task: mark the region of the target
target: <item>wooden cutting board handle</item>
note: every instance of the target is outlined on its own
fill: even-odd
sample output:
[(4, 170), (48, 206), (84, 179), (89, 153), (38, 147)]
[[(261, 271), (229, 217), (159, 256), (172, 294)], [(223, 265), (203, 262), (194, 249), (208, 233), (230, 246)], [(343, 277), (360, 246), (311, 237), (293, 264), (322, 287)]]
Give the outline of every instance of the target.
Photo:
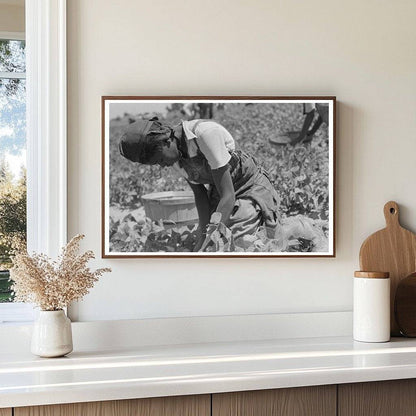
[(400, 227), (399, 214), (399, 207), (397, 203), (393, 201), (388, 201), (384, 206), (384, 214), (387, 228), (390, 227)]
[(397, 203), (393, 201), (389, 201), (384, 206), (384, 214), (386, 222), (386, 228), (378, 231), (368, 237), (363, 243), (360, 250), (360, 269), (363, 271), (368, 271), (389, 272), (391, 284), (391, 334), (394, 336), (400, 335), (399, 328), (394, 316), (394, 305), (396, 290), (399, 283), (403, 278), (416, 271), (416, 235), (402, 227), (400, 224), (399, 215), (400, 211)]

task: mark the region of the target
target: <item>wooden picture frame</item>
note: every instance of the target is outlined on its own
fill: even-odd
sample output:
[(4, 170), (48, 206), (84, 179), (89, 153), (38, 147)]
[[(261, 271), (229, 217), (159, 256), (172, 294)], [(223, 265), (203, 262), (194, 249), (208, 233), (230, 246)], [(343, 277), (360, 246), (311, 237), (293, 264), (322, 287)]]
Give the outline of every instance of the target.
[[(102, 96), (102, 258), (249, 257), (335, 257), (336, 98), (332, 96), (186, 96)], [(204, 239), (204, 251), (192, 252), (197, 242), (197, 224), (201, 222), (189, 182), (199, 188), (202, 181), (190, 181), (188, 161), (194, 161), (214, 177), (211, 147), (218, 138), (214, 132), (223, 129), (227, 150), (231, 154), (227, 169), (232, 177), (235, 200), (251, 204), (249, 208), (235, 205), (227, 223), (231, 228), (211, 224), (208, 230), (209, 239)], [(167, 142), (171, 139), (180, 150), (174, 166), (183, 173), (184, 179), (171, 175), (172, 169), (148, 164), (157, 162), (166, 165), (158, 159), (150, 159), (143, 163), (137, 163), (137, 152), (139, 139), (136, 130), (154, 116), (159, 117), (158, 126), (172, 132), (170, 138), (151, 133)], [(248, 158), (256, 161), (249, 166), (264, 166), (263, 173), (273, 185), (273, 189), (262, 194), (267, 199), (276, 191), (279, 201), (278, 207), (264, 209), (258, 192), (244, 193), (238, 186), (238, 175), (249, 176), (252, 168), (237, 170), (236, 166), (243, 166)], [(253, 205), (259, 214), (250, 214), (256, 228), (245, 228), (248, 221), (244, 218), (243, 233), (237, 232), (235, 217), (250, 211)], [(210, 198), (218, 189), (214, 181), (204, 185)], [(274, 236), (270, 238), (270, 211), (277, 220)], [(230, 134), (234, 145), (227, 142)], [(181, 146), (188, 146), (183, 154)]]

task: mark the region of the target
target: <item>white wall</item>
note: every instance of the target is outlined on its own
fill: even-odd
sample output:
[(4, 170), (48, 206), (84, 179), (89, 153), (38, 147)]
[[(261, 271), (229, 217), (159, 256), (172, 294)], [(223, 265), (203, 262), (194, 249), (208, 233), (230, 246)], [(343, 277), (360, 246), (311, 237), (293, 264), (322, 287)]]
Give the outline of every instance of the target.
[(367, 235), (385, 225), (382, 210), (385, 202), (392, 199), (401, 204), (403, 224), (416, 231), (416, 201), (414, 160), (416, 148), (416, 26), (414, 22), (416, 7), (414, 0), (392, 2), (385, 0), (316, 1), (300, 0), (210, 0), (139, 1), (127, 0), (68, 0), (69, 210), (69, 237), (79, 232), (87, 234), (84, 246), (93, 249), (100, 258), (100, 154), (101, 150), (100, 97), (106, 95), (335, 95), (338, 99), (337, 136), (337, 257), (333, 259), (151, 259), (97, 260), (93, 265), (113, 267), (113, 273), (102, 278), (92, 292), (78, 307), (78, 320), (86, 320), (236, 314), (350, 310), (352, 301), (352, 275), (358, 264), (358, 253), (361, 242)]

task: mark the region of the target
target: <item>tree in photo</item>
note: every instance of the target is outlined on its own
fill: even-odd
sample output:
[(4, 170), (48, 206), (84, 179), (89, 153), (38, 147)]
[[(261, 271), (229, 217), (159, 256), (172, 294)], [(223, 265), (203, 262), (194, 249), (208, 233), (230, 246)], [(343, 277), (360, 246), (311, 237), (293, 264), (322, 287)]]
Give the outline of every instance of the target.
[(10, 301), (12, 296), (10, 288), (9, 274), (8, 270), (11, 266), (11, 257), (16, 249), (24, 244), (26, 240), (26, 170), (22, 168), (20, 178), (16, 181), (13, 180), (13, 176), (6, 161), (4, 159), (0, 161), (0, 302)]

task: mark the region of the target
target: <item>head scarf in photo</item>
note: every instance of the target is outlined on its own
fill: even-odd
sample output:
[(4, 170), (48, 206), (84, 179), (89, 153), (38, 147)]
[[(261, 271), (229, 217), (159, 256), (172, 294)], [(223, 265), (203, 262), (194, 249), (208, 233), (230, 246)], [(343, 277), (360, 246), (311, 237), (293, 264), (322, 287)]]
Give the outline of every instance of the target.
[(164, 138), (165, 135), (171, 136), (172, 131), (170, 127), (161, 123), (156, 116), (149, 120), (139, 120), (132, 123), (128, 126), (124, 134), (121, 138), (119, 144), (119, 150), (121, 155), (134, 162), (147, 163), (148, 159), (152, 156), (149, 151), (157, 146), (157, 142)]

